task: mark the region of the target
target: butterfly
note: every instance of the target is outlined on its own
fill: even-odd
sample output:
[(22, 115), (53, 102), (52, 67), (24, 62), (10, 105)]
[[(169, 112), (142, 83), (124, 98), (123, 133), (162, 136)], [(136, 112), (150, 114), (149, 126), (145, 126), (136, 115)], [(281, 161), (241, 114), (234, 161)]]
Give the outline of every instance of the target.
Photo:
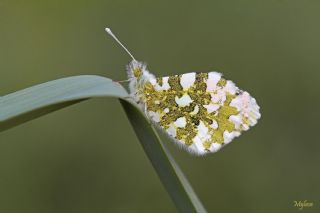
[(133, 56), (111, 31), (108, 27), (105, 31), (114, 38), (133, 59), (127, 66), (127, 71), (129, 82), (130, 97), (139, 105), (141, 109), (152, 122), (169, 136), (177, 144), (189, 152), (198, 155), (203, 155), (216, 152), (229, 143), (236, 137), (240, 136), (242, 132), (247, 130), (256, 124), (261, 115), (259, 111), (260, 108), (255, 99), (247, 92), (240, 89), (231, 81), (224, 78), (221, 73), (212, 71), (207, 73), (201, 72), (193, 72), (170, 76), (162, 77), (156, 77), (148, 71), (145, 63), (137, 61)]

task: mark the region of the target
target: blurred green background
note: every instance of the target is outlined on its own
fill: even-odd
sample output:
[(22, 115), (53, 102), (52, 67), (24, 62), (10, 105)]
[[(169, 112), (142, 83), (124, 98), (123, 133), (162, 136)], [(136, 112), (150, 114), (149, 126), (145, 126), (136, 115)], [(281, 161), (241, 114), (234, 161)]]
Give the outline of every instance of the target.
[[(262, 117), (258, 125), (218, 153), (203, 157), (192, 156), (171, 144), (167, 144), (209, 212), (299, 212), (298, 208), (294, 207), (294, 201), (307, 200), (314, 203), (314, 207), (304, 210), (308, 212), (320, 212), (319, 164), (320, 160), (319, 126), (320, 57), (320, 2), (315, 0), (225, 1), (123, 1), (72, 1), (0, 0), (0, 96), (32, 85), (63, 77), (84, 74), (98, 74), (117, 80), (126, 80), (125, 65), (130, 59), (103, 30), (108, 25), (128, 47), (137, 59), (148, 62), (150, 71), (159, 76), (178, 74), (191, 71), (205, 71), (218, 70), (254, 96), (261, 107)], [(134, 134), (117, 99), (94, 99), (53, 113), (0, 134), (0, 212), (78, 212), (176, 212), (175, 207), (160, 182)]]

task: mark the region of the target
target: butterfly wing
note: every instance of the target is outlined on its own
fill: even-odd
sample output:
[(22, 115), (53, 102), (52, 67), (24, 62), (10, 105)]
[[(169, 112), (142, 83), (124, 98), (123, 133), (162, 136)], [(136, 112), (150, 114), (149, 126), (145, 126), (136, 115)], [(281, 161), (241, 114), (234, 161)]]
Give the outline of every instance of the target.
[(176, 142), (190, 152), (200, 155), (218, 151), (221, 147), (230, 142), (236, 137), (240, 135), (242, 131), (248, 130), (250, 126), (255, 125), (260, 117), (259, 108), (255, 99), (245, 92), (236, 87), (232, 81), (223, 79), (219, 72), (199, 73), (193, 72), (179, 75), (157, 78), (151, 78), (143, 84), (143, 92), (144, 96), (143, 101), (147, 115)]

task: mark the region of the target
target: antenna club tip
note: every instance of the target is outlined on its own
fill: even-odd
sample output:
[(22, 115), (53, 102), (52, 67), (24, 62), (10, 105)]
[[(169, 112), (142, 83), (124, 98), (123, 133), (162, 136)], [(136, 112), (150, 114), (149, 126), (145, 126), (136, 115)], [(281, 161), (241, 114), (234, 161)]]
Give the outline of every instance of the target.
[(111, 29), (107, 27), (106, 26), (105, 30), (107, 33), (111, 33)]

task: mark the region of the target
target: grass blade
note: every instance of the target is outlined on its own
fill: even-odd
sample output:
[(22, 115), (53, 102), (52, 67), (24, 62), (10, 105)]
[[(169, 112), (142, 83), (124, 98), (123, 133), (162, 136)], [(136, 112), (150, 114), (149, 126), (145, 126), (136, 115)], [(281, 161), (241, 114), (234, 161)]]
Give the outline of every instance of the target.
[(122, 86), (105, 77), (89, 75), (79, 76), (69, 77), (48, 82), (9, 94), (0, 98), (0, 132), (41, 116), (57, 110), (90, 98), (107, 96), (121, 98), (128, 96), (128, 94)]

